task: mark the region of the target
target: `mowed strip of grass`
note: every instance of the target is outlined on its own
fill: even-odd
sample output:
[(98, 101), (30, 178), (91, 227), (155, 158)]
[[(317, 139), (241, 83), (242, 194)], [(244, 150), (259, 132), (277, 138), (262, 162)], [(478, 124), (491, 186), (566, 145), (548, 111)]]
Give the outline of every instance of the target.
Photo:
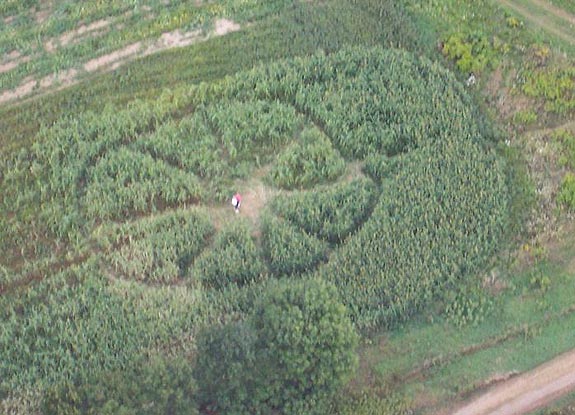
[(554, 4), (552, 5), (557, 6), (575, 15), (575, 3), (571, 0), (550, 0), (549, 3)]
[[(399, 46), (431, 55), (434, 42), (422, 42), (415, 24), (402, 8), (389, 1), (380, 2), (373, 0), (364, 1), (361, 6), (350, 0), (335, 0), (321, 4), (304, 2), (296, 3), (275, 14), (270, 14), (264, 19), (237, 32), (216, 38), (184, 48), (167, 51), (146, 57), (125, 65), (108, 74), (89, 76), (83, 79), (82, 83), (56, 92), (28, 99), (18, 104), (0, 107), (0, 118), (3, 124), (0, 130), (0, 149), (7, 151), (29, 144), (42, 124), (49, 125), (62, 116), (89, 110), (99, 112), (106, 104), (123, 105), (135, 99), (155, 99), (165, 88), (174, 88), (204, 81), (212, 81), (254, 66), (279, 59), (311, 54), (319, 49), (329, 52), (339, 50), (345, 45), (376, 45)], [(391, 18), (383, 19), (379, 17), (384, 11)]]
[(18, 53), (21, 57), (18, 65), (11, 70), (0, 74), (2, 89), (12, 89), (32, 78), (39, 80), (50, 74), (58, 74), (71, 69), (91, 72), (95, 63), (92, 59), (127, 49), (132, 51), (153, 45), (170, 33), (174, 36), (203, 36), (211, 31), (216, 20), (232, 15), (241, 24), (259, 20), (272, 11), (281, 9), (289, 3), (284, 0), (273, 0), (263, 3), (226, 0), (211, 2), (180, 0), (165, 2), (155, 0), (139, 4), (116, 0), (103, 2), (84, 2), (61, 0), (56, 4), (41, 6), (37, 12), (33, 7), (7, 17), (7, 24), (0, 29), (0, 55)]
[[(448, 400), (463, 398), (497, 376), (526, 371), (572, 348), (575, 343), (575, 334), (572, 329), (575, 322), (575, 274), (557, 263), (544, 262), (523, 273), (512, 276), (509, 280), (509, 287), (494, 299), (493, 311), (478, 325), (458, 327), (441, 319), (437, 322), (422, 321), (411, 323), (395, 331), (379, 342), (378, 346), (367, 347), (363, 353), (374, 368), (377, 379), (394, 390), (417, 400), (417, 396), (424, 396), (425, 404), (442, 403)], [(546, 277), (550, 281), (542, 290), (538, 285)]]
[(497, 3), (513, 15), (518, 16), (526, 21), (532, 31), (538, 35), (542, 41), (548, 41), (556, 47), (569, 53), (575, 53), (575, 31), (572, 24), (567, 20), (553, 13), (548, 9), (542, 6), (540, 2), (530, 1), (503, 0)]

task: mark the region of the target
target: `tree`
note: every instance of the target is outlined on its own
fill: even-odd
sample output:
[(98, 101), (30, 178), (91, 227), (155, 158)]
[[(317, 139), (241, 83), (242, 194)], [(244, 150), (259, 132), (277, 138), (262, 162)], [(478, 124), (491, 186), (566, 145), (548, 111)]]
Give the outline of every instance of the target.
[(357, 336), (345, 308), (337, 299), (335, 288), (324, 281), (314, 280), (286, 281), (271, 286), (267, 293), (256, 305), (251, 321), (257, 334), (256, 346), (260, 373), (262, 383), (261, 387), (266, 406), (286, 414), (301, 414), (322, 413), (323, 406), (336, 390), (342, 386), (357, 364), (355, 349), (357, 342)]
[(304, 415), (325, 413), (326, 405), (339, 387), (343, 385), (358, 363), (355, 351), (357, 335), (344, 307), (337, 299), (337, 294), (333, 286), (321, 280), (295, 280), (273, 282), (244, 322), (209, 328), (200, 335), (198, 341), (198, 359), (196, 370), (202, 406), (227, 414), (267, 414), (271, 413)]
[(197, 354), (198, 358), (195, 370), (195, 378), (198, 379), (199, 389), (200, 406), (206, 409), (215, 410), (229, 415), (256, 413), (254, 391), (254, 378), (256, 365), (255, 344), (256, 340), (255, 333), (250, 325), (243, 322), (225, 324), (224, 326), (211, 326), (200, 332), (197, 342)]

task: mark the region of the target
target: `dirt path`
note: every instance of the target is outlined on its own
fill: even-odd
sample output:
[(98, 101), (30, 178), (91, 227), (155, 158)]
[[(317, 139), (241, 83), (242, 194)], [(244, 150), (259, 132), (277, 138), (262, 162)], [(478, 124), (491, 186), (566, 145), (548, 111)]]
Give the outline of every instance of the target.
[[(534, 14), (528, 7), (525, 7), (524, 3), (516, 0), (499, 0), (499, 4), (500, 4), (514, 11), (533, 23), (550, 33), (565, 41), (575, 45), (575, 30), (558, 25), (557, 22), (543, 15)], [(545, 10), (554, 16), (565, 22), (565, 26), (572, 26), (572, 21), (575, 17), (563, 10), (551, 6), (543, 1), (535, 0), (530, 0), (530, 3)]]
[[(147, 39), (128, 45), (111, 53), (93, 58), (81, 63), (77, 67), (51, 74), (39, 79), (28, 77), (16, 88), (8, 90), (0, 91), (0, 105), (8, 102), (27, 97), (33, 94), (38, 95), (62, 89), (81, 82), (84, 75), (111, 71), (135, 59), (140, 58), (168, 49), (187, 46), (208, 39), (213, 36), (221, 36), (241, 29), (240, 25), (230, 20), (224, 19), (219, 19), (214, 22), (213, 31), (205, 33), (200, 30), (195, 30), (188, 32), (183, 32), (179, 30), (164, 33), (157, 39)], [(98, 21), (89, 26), (82, 26), (74, 31), (62, 36), (58, 43), (63, 45), (74, 41), (74, 36), (81, 37), (108, 28), (110, 22)], [(14, 69), (21, 63), (31, 59), (30, 57), (21, 57), (17, 56), (13, 59), (0, 62), (0, 73), (4, 73)], [(55, 51), (53, 43), (48, 42), (45, 47), (51, 53)]]
[(513, 415), (526, 414), (549, 405), (553, 401), (575, 389), (575, 349), (560, 356), (553, 360), (493, 388), (471, 402), (450, 413), (454, 415)]
[(547, 1), (539, 0), (531, 0), (532, 3), (561, 19), (565, 20), (567, 22), (571, 25), (575, 25), (575, 16), (574, 16), (565, 10), (558, 7), (552, 4)]

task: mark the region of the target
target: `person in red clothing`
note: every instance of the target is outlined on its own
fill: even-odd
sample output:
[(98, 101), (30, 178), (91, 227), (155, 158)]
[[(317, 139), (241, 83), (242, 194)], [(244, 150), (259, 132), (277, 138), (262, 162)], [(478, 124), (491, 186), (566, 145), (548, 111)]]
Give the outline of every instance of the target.
[(241, 195), (238, 193), (236, 193), (232, 198), (232, 204), (234, 207), (236, 213), (239, 213), (239, 209), (241, 204)]

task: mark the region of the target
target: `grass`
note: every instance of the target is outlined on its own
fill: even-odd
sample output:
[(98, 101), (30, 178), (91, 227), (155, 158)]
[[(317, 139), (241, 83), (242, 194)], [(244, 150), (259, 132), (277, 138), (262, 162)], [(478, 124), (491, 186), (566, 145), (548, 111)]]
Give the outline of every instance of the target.
[[(377, 380), (387, 385), (392, 391), (412, 397), (422, 396), (419, 411), (427, 413), (423, 406), (462, 398), (481, 387), (486, 380), (495, 375), (528, 370), (572, 348), (575, 341), (575, 334), (572, 329), (575, 319), (575, 287), (573, 283), (575, 272), (564, 263), (556, 260), (541, 262), (522, 272), (517, 272), (502, 278), (508, 285), (501, 293), (494, 296), (495, 305), (493, 311), (479, 324), (460, 328), (446, 322), (441, 315), (409, 323), (393, 332), (373, 339), (380, 344), (368, 346), (363, 350), (363, 357), (371, 362)], [(573, 247), (559, 253), (563, 259), (575, 255)], [(548, 277), (550, 282), (542, 290), (538, 284), (542, 277)]]
[(549, 2), (555, 6), (559, 7), (573, 14), (575, 14), (575, 4), (570, 0), (548, 0)]
[(117, 0), (104, 2), (89, 3), (66, 0), (50, 5), (22, 10), (16, 14), (12, 14), (0, 42), (0, 50), (3, 54), (18, 51), (21, 56), (30, 60), (22, 61), (16, 68), (2, 75), (4, 88), (9, 89), (17, 86), (27, 77), (31, 76), (38, 79), (51, 73), (63, 71), (73, 68), (83, 71), (83, 64), (95, 57), (110, 53), (140, 41), (151, 44), (164, 33), (179, 30), (184, 33), (199, 30), (205, 33), (210, 32), (215, 20), (233, 14), (242, 24), (249, 20), (257, 20), (274, 10), (284, 7), (287, 3), (281, 0), (266, 2), (265, 6), (249, 2), (242, 2), (235, 0), (221, 1), (217, 4), (201, 1), (191, 5), (184, 0), (172, 1), (167, 4), (157, 0), (153, 0), (134, 4)]
[(499, 3), (501, 7), (513, 16), (519, 16), (528, 25), (530, 33), (538, 40), (552, 45), (556, 49), (571, 53), (575, 52), (575, 36), (573, 33), (572, 25), (567, 21), (559, 17), (535, 2), (531, 1), (525, 1), (509, 0), (511, 1)]
[(551, 405), (547, 408), (534, 412), (534, 415), (571, 415), (575, 414), (575, 393), (571, 393), (560, 399)]

